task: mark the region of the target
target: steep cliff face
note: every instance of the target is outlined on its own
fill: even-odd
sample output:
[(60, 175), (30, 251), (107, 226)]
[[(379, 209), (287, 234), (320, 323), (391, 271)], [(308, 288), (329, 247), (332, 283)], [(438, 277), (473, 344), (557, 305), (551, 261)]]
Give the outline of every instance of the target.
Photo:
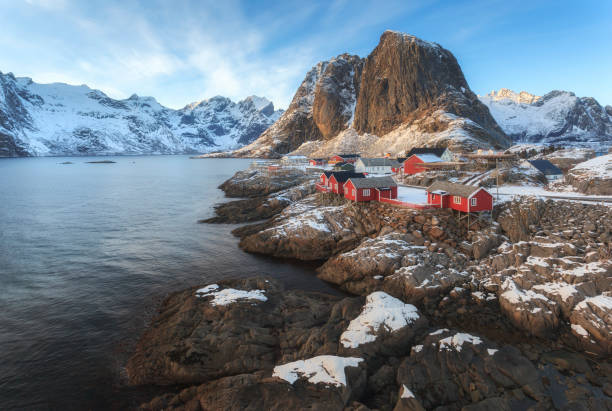
[(235, 155), (261, 157), (272, 157), (292, 151), (306, 141), (331, 139), (351, 124), (358, 94), (362, 68), (363, 60), (357, 56), (346, 54), (342, 54), (328, 61), (320, 62), (308, 72), (305, 78), (295, 94), (290, 105), (278, 121), (262, 134), (254, 143), (236, 151)]
[(588, 97), (579, 98), (574, 93), (565, 91), (552, 91), (541, 97), (532, 95), (526, 92), (516, 93), (507, 89), (502, 89), (498, 92), (494, 91), (480, 98), (489, 108), (493, 116), (507, 134), (516, 142), (527, 143), (560, 144), (567, 146), (588, 147), (605, 151), (612, 143), (612, 106), (602, 107), (594, 98)]
[[(412, 36), (387, 30), (381, 37), (380, 43), (368, 57), (364, 66), (360, 91), (355, 114), (355, 127), (358, 132), (382, 135), (389, 133), (400, 125), (430, 115), (432, 111), (439, 110), (472, 120), (486, 130), (490, 142), (495, 145), (507, 145), (506, 137), (486, 108), (469, 88), (460, 67), (452, 53), (437, 44), (424, 41)], [(440, 128), (446, 128), (441, 122)]]
[[(364, 145), (368, 154), (395, 150), (398, 154), (415, 145), (456, 146), (467, 148), (507, 147), (510, 141), (475, 94), (471, 91), (455, 58), (449, 51), (436, 44), (423, 41), (413, 36), (387, 30), (381, 37), (379, 44), (366, 59), (344, 54), (326, 62), (321, 62), (310, 71), (295, 95), (291, 105), (278, 122), (271, 127), (254, 143), (234, 153), (240, 156), (276, 157), (294, 150), (304, 154), (325, 153), (329, 147), (355, 147), (359, 152)], [(380, 137), (381, 144), (372, 145)]]
[(153, 98), (134, 95), (124, 100), (114, 100), (98, 90), (93, 90), (86, 86), (73, 86), (59, 83), (51, 84), (38, 84), (27, 78), (16, 78), (13, 74), (0, 74), (0, 157), (50, 155), (148, 154), (194, 153), (238, 148), (255, 140), (260, 134), (280, 117), (282, 110), (275, 111), (272, 103), (264, 98), (252, 96), (236, 103), (227, 98), (219, 96), (188, 105), (182, 109), (175, 110), (162, 106)]

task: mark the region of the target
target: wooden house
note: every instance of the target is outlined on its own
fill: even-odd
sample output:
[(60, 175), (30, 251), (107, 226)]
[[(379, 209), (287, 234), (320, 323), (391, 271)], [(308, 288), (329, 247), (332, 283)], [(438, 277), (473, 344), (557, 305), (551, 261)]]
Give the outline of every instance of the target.
[(486, 211), (491, 211), (493, 207), (493, 196), (485, 189), (481, 187), (473, 186), (442, 181), (437, 181), (427, 188), (427, 198), (428, 204), (436, 206), (440, 208), (446, 208), (463, 212), (468, 213)]
[(386, 176), (384, 177), (358, 178), (349, 178), (343, 186), (344, 196), (348, 199), (355, 201), (378, 201), (382, 198), (397, 199), (397, 185), (391, 177)]
[(328, 182), (328, 186), (331, 192), (338, 194), (343, 194), (344, 192), (343, 187), (347, 180), (354, 179), (365, 178), (365, 175), (362, 173), (357, 173), (349, 171), (333, 171), (329, 177)]
[(561, 179), (564, 177), (563, 171), (548, 160), (541, 159), (539, 160), (528, 160), (524, 163), (540, 172), (545, 176), (548, 181), (553, 181)]
[(394, 173), (393, 169), (397, 169), (399, 166), (398, 162), (394, 159), (388, 158), (359, 158), (355, 164), (355, 171), (364, 173), (373, 174), (390, 174)]
[(309, 165), (314, 166), (324, 166), (326, 162), (326, 160), (322, 158), (317, 158), (313, 159), (309, 159)]
[(360, 158), (359, 154), (340, 154), (332, 156), (329, 160), (328, 163), (333, 165), (334, 164), (342, 162), (349, 163), (354, 163)]

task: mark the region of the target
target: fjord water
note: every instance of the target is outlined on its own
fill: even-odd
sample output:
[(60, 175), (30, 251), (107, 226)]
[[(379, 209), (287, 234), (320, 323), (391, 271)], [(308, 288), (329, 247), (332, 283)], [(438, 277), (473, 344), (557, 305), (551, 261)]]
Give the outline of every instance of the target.
[(105, 158), (117, 163), (97, 164), (85, 163), (99, 158), (29, 158), (0, 160), (0, 409), (98, 409), (123, 408), (147, 397), (144, 388), (126, 388), (122, 369), (130, 350), (160, 301), (169, 292), (230, 277), (265, 275), (281, 279), (288, 287), (334, 291), (314, 277), (312, 267), (250, 255), (241, 251), (230, 231), (237, 226), (197, 224), (197, 220), (211, 216), (214, 204), (225, 200), (217, 186), (235, 172), (248, 166), (249, 160), (231, 159), (190, 159), (185, 156), (140, 156)]

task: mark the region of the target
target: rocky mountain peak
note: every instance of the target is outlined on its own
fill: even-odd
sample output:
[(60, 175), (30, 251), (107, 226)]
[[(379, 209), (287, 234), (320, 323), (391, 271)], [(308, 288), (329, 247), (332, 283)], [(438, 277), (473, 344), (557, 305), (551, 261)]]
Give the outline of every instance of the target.
[(494, 90), (485, 96), (495, 101), (509, 100), (521, 104), (531, 104), (539, 100), (541, 96), (534, 95), (529, 93), (525, 91), (521, 91), (517, 93), (510, 89), (502, 88), (497, 91)]
[[(314, 66), (305, 76), (288, 109), (277, 123), (263, 134), (257, 141), (234, 154), (245, 156), (276, 156), (295, 150), (306, 142), (328, 142), (349, 136), (354, 141), (354, 134), (346, 130), (353, 127), (359, 135), (384, 136), (400, 127), (415, 124), (402, 138), (402, 151), (410, 144), (427, 144), (428, 138), (432, 143), (447, 145), (449, 140), (460, 141), (471, 146), (502, 147), (509, 145), (509, 140), (491, 116), (488, 110), (470, 89), (454, 56), (440, 45), (422, 40), (414, 36), (388, 30), (382, 34), (378, 45), (366, 59), (344, 53)], [(337, 148), (343, 144), (333, 144)]]

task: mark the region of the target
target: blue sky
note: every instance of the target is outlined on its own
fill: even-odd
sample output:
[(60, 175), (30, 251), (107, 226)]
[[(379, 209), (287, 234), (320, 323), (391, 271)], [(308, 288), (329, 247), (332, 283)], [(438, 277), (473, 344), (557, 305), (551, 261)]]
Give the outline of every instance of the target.
[(87, 85), (100, 89), (115, 98), (125, 98), (134, 93), (153, 96), (162, 104), (176, 108), (217, 94), (239, 99), (254, 94), (268, 97), (278, 106), (286, 108), (308, 69), (318, 62), (345, 52), (367, 57), (385, 29), (402, 31), (442, 45), (456, 56), (473, 91), (482, 94), (502, 87), (542, 94), (554, 89), (572, 90), (579, 96), (593, 96), (603, 105), (612, 103), (612, 1), (537, 1), (433, 1), (417, 0), (366, 2), (345, 0), (325, 1), (242, 1), (80, 0), (0, 0), (0, 71), (30, 77), (39, 82), (62, 82)]

